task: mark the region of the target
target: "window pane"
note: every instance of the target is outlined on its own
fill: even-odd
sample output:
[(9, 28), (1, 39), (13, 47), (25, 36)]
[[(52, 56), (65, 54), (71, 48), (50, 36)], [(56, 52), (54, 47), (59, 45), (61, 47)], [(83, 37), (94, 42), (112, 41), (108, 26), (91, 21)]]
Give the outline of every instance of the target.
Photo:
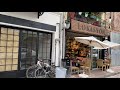
[(13, 40), (13, 35), (8, 35), (8, 40)]
[(13, 58), (18, 58), (18, 53), (13, 53)]
[(6, 53), (0, 53), (0, 58), (5, 58), (6, 57)]
[(12, 64), (12, 59), (7, 59), (6, 62), (6, 64)]
[(7, 58), (12, 58), (12, 53), (7, 53)]
[(18, 64), (18, 59), (13, 59), (13, 64)]
[(19, 36), (14, 36), (14, 41), (19, 41)]
[(11, 71), (11, 69), (12, 65), (6, 65), (6, 71)]
[(8, 41), (0, 41), (0, 46), (6, 46), (7, 42)]
[(19, 30), (14, 30), (14, 35), (19, 35)]
[(13, 46), (13, 41), (8, 41), (7, 44), (7, 46)]
[(1, 28), (1, 33), (3, 33), (7, 34), (7, 28)]
[(7, 40), (7, 35), (5, 34), (1, 34), (1, 40)]
[(7, 47), (7, 52), (12, 52), (12, 49), (14, 48), (10, 47)]
[(44, 54), (47, 50), (47, 48), (43, 48), (43, 49)]
[(19, 46), (19, 42), (14, 42), (14, 46), (18, 47)]
[(0, 65), (5, 65), (5, 59), (1, 60), (0, 61)]
[(17, 70), (18, 65), (12, 65), (12, 70)]
[(0, 71), (5, 71), (5, 66), (0, 66)]
[(0, 52), (1, 52), (5, 53), (6, 51), (6, 47), (0, 47)]
[(47, 48), (47, 52), (51, 53), (50, 52), (50, 48)]
[(8, 34), (13, 34), (13, 29), (8, 28), (10, 29), (8, 29)]
[(18, 48), (14, 47), (13, 50), (13, 52), (18, 52)]

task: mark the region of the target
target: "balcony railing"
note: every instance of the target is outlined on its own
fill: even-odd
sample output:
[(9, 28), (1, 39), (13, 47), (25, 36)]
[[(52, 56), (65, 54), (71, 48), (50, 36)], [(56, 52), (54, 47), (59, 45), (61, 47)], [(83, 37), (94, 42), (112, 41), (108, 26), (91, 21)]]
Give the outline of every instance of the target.
[[(68, 20), (72, 19), (76, 19), (75, 20), (89, 24), (100, 27), (103, 27), (109, 29), (110, 23), (106, 20), (102, 20), (101, 18), (101, 14), (99, 11), (98, 13), (94, 12), (95, 13), (91, 12), (88, 12), (84, 13), (86, 12), (81, 12), (81, 15), (80, 12), (68, 12)], [(88, 14), (85, 13), (90, 13)], [(87, 16), (86, 17), (86, 15), (87, 15)]]
[(89, 24), (100, 27), (103, 27), (108, 29), (110, 25), (110, 23), (109, 22), (105, 20), (99, 19), (99, 21), (91, 19), (87, 17), (88, 18), (84, 17), (81, 17), (83, 18), (75, 18), (75, 20)]

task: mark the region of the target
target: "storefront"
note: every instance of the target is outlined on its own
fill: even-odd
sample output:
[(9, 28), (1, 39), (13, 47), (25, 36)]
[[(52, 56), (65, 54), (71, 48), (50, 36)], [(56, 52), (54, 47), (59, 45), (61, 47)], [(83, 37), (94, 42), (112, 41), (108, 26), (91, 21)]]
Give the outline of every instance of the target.
[(25, 77), (25, 73), (27, 68), (32, 65), (36, 64), (38, 58), (45, 60), (51, 60), (52, 56), (52, 48), (53, 40), (54, 40), (52, 35), (56, 30), (56, 26), (42, 23), (37, 22), (28, 20), (5, 15), (0, 14), (0, 78), (8, 78)]
[(81, 57), (84, 58), (91, 58), (92, 62), (93, 60), (92, 68), (96, 68), (96, 60), (99, 58), (103, 59), (104, 57), (104, 52), (103, 50), (93, 49), (94, 48), (87, 45), (77, 42), (74, 38), (75, 37), (82, 37), (93, 36), (102, 41), (104, 40), (105, 36), (105, 29), (101, 27), (96, 26), (85, 23), (72, 19), (71, 22), (71, 29), (66, 30), (66, 50), (65, 55), (70, 57), (71, 58)]

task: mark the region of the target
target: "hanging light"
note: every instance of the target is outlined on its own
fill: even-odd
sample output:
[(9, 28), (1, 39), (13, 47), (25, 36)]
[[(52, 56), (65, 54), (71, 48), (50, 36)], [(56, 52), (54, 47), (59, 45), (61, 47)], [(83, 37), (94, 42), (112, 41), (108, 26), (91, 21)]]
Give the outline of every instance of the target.
[(111, 17), (109, 17), (109, 23), (111, 23)]
[(111, 13), (110, 11), (109, 23), (111, 23)]
[(43, 15), (44, 12), (38, 12), (38, 20), (39, 18), (39, 17)]

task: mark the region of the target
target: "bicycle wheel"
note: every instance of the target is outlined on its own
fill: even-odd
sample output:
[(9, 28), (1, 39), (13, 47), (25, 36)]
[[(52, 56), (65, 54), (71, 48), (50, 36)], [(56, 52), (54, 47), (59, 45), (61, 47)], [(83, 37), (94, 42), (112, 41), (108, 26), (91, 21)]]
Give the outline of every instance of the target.
[(26, 71), (26, 77), (29, 78), (35, 78), (35, 70), (36, 70), (38, 66), (36, 65), (32, 65), (34, 66), (30, 66)]
[(46, 73), (44, 69), (43, 68), (39, 68), (35, 70), (35, 78), (46, 78)]
[(51, 70), (51, 72), (50, 70), (48, 74), (49, 78), (55, 78), (55, 72)]

